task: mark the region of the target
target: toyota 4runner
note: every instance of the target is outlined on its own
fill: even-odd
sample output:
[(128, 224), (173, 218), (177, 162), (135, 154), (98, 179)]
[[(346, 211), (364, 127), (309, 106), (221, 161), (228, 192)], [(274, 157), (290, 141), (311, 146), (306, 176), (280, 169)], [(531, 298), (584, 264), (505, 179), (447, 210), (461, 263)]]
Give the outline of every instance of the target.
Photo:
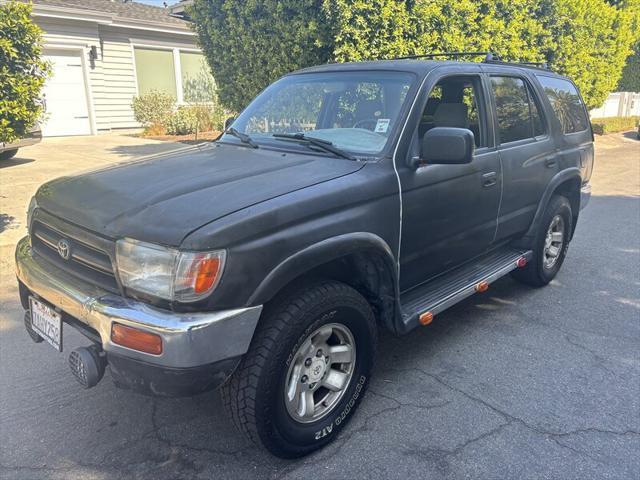
[(17, 273), (26, 329), (35, 342), (45, 341), (62, 352), (63, 326), (78, 329), (91, 343), (70, 353), (69, 366), (81, 384), (88, 388), (99, 382), (107, 366), (117, 387), (164, 396), (191, 395), (221, 386), (224, 403), (233, 421), (244, 434), (279, 457), (297, 457), (322, 447), (337, 436), (362, 400), (372, 372), (379, 326), (398, 335), (433, 322), (442, 311), (508, 274), (536, 288), (550, 283), (562, 266), (582, 208), (588, 202), (594, 157), (592, 132), (583, 101), (572, 81), (543, 68), (503, 62), (490, 57), (479, 63), (409, 59), (317, 66), (286, 75), (263, 91), (215, 142), (47, 183), (39, 188), (28, 209), (29, 235), (19, 242), (16, 253)]

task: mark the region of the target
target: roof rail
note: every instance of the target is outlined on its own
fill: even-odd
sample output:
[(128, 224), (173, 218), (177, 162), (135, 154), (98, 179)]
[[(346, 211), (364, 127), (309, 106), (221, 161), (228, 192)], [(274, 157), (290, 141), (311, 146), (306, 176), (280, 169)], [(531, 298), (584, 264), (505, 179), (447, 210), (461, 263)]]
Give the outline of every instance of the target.
[(425, 58), (448, 57), (476, 56), (483, 56), (485, 57), (484, 61), (499, 61), (499, 55), (490, 52), (484, 51), (476, 51), (468, 52), (456, 51), (454, 52), (445, 52), (426, 54), (411, 55), (393, 58), (393, 60), (416, 59)]
[(469, 52), (459, 51), (454, 52), (446, 52), (411, 55), (393, 58), (392, 60), (419, 59), (425, 59), (441, 57), (455, 57), (453, 58), (468, 56), (484, 56), (482, 63), (495, 64), (510, 65), (551, 70), (546, 62), (512, 62), (502, 60), (498, 54), (485, 51), (473, 51)]
[(534, 68), (546, 70), (552, 70), (546, 62), (517, 62), (503, 61), (499, 59), (484, 59), (483, 63), (491, 64), (508, 65), (518, 66), (530, 68)]

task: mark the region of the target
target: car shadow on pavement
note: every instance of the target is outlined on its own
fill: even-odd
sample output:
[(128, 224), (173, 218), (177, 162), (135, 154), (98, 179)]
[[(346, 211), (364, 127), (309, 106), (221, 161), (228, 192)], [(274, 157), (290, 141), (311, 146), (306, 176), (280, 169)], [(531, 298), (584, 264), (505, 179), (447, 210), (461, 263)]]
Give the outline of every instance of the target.
[(35, 160), (36, 159), (17, 156), (9, 160), (1, 161), (0, 162), (0, 169), (25, 164), (31, 163), (35, 161)]
[(623, 137), (636, 140), (640, 140), (639, 135), (637, 131), (629, 131), (623, 133)]

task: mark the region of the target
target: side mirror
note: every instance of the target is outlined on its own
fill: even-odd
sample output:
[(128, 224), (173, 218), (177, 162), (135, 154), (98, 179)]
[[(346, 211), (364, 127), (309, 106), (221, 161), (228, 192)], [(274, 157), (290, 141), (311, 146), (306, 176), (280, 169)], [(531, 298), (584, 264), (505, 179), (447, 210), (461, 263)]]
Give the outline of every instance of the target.
[(232, 125), (235, 120), (235, 117), (228, 117), (224, 122), (224, 130), (226, 130)]
[(420, 157), (411, 162), (414, 169), (425, 164), (466, 164), (471, 162), (475, 147), (475, 141), (473, 132), (469, 129), (448, 127), (435, 127), (425, 133), (422, 139)]

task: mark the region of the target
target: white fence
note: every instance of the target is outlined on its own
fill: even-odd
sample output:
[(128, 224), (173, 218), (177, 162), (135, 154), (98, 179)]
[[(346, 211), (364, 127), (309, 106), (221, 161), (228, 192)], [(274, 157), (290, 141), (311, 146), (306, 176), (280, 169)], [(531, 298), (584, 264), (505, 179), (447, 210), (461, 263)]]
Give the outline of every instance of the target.
[(591, 118), (598, 118), (620, 116), (640, 116), (640, 93), (630, 92), (615, 92), (610, 94), (604, 104), (599, 108), (594, 109), (589, 112)]

